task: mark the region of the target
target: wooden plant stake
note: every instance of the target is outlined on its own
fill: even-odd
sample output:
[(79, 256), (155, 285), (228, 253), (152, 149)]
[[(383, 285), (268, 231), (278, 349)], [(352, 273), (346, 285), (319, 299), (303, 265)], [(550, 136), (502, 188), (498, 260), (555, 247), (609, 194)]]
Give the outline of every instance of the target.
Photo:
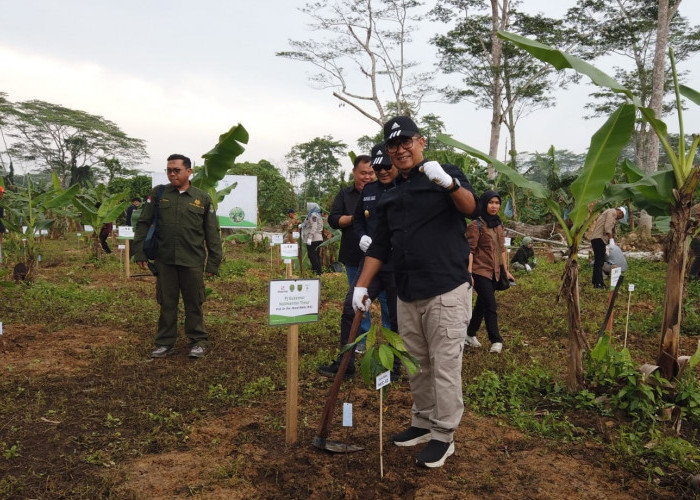
[(633, 284), (629, 284), (628, 287), (628, 295), (627, 312), (625, 330), (624, 341), (623, 348), (626, 348), (627, 338), (628, 334), (629, 314), (630, 310), (631, 294), (633, 290), (634, 292), (635, 285)]
[(127, 279), (129, 279), (131, 275), (130, 266), (130, 241), (129, 239), (125, 239), (124, 261), (125, 263), (125, 275)]
[[(298, 429), (298, 342), (299, 327), (298, 324), (289, 325), (287, 340), (287, 381), (286, 422), (286, 444), (289, 445), (296, 443), (298, 437), (297, 433)], [(286, 278), (292, 278), (292, 264), (290, 260), (286, 265)]]
[(383, 478), (383, 396), (383, 387), (378, 391), (379, 399), (379, 447), (380, 469), (380, 478)]

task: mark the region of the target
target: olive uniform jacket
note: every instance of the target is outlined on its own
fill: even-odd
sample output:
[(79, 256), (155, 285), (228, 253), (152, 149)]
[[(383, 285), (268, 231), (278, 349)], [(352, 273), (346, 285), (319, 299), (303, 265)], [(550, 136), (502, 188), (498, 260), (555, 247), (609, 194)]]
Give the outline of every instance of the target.
[[(217, 274), (222, 257), (222, 247), (217, 218), (210, 196), (206, 192), (191, 185), (182, 194), (170, 183), (165, 186), (159, 205), (158, 254), (156, 260), (164, 264), (191, 267), (205, 266), (205, 272)], [(135, 227), (134, 248), (135, 262), (148, 260), (143, 252), (143, 243), (154, 215), (154, 207), (158, 189), (157, 187), (152, 190)]]

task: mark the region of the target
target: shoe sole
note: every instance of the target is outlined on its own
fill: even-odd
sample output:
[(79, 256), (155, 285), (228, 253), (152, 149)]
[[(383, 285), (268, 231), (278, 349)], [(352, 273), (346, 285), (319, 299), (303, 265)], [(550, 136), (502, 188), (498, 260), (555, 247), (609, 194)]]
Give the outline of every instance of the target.
[(428, 432), (425, 434), (417, 437), (407, 441), (393, 441), (394, 445), (402, 447), (408, 447), (415, 446), (419, 444), (425, 443), (431, 440), (431, 434), (432, 433)]
[(169, 350), (164, 352), (165, 353), (154, 355), (155, 354), (151, 354), (151, 358), (164, 358), (174, 354), (175, 352), (174, 348)]
[(446, 452), (441, 459), (435, 462), (425, 463), (416, 460), (416, 463), (421, 466), (428, 468), (437, 468), (443, 466), (447, 458), (454, 454), (455, 449), (454, 442), (452, 442)]

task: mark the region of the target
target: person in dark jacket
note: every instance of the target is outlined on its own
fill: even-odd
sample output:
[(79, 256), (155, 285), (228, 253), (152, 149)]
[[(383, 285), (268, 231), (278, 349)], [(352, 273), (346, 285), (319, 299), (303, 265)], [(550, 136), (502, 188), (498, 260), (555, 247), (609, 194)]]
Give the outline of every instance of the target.
[(140, 197), (133, 197), (130, 204), (126, 211), (126, 226), (132, 226), (132, 217), (133, 213), (140, 205), (142, 201)]
[(411, 446), (427, 443), (417, 456), (417, 463), (428, 468), (441, 467), (455, 451), (454, 434), (464, 411), (462, 379), (462, 357), (467, 325), (471, 316), (471, 279), (468, 267), (469, 244), (464, 235), (466, 228), (465, 216), (471, 217), (477, 213), (478, 203), (469, 181), (458, 167), (425, 160), (423, 153), (427, 143), (413, 120), (405, 116), (397, 116), (384, 125), (385, 146), (392, 163), (399, 171), (396, 188), (385, 193), (377, 206), (377, 226), (353, 294), (353, 308), (365, 311), (369, 308), (368, 287), (385, 262), (391, 260), (397, 285), (397, 311), (399, 332), (408, 352), (419, 360), (420, 368), (417, 373), (408, 375), (413, 401), (411, 426), (390, 439), (398, 446)]
[(521, 271), (531, 272), (533, 268), (537, 265), (533, 247), (533, 241), (531, 237), (526, 236), (522, 239), (522, 243), (511, 259), (511, 269)]
[[(377, 179), (371, 165), (371, 157), (367, 155), (358, 155), (353, 164), (353, 184), (340, 190), (333, 201), (328, 219), (328, 223), (332, 229), (341, 229), (341, 240), (338, 260), (344, 265), (346, 272), (349, 287), (351, 288), (355, 282), (360, 262), (365, 255), (359, 247), (359, 238), (353, 230), (354, 213), (362, 191), (365, 185)], [(370, 318), (366, 316), (361, 325), (360, 334), (368, 331), (370, 326)]]
[[(377, 218), (376, 208), (384, 193), (395, 188), (395, 180), (399, 172), (392, 164), (388, 156), (384, 154), (384, 146), (380, 144), (374, 146), (372, 150), (372, 165), (378, 180), (365, 185), (362, 192), (353, 217), (353, 227), (359, 239), (359, 246), (364, 254), (372, 243), (372, 235), (376, 232)], [(386, 294), (387, 311), (382, 310), (382, 325), (398, 333), (398, 326), (396, 312), (397, 291), (391, 263), (386, 263), (372, 281), (368, 289), (368, 293), (371, 300), (377, 299), (382, 292)], [(344, 302), (341, 320), (341, 328), (340, 343), (341, 347), (347, 344), (354, 316), (352, 301), (354, 289), (354, 282), (349, 289)], [(331, 365), (319, 367), (319, 374), (329, 377), (335, 377), (342, 360), (343, 355), (339, 355)], [(400, 373), (400, 360), (396, 357), (391, 376), (392, 380), (398, 380)], [(355, 374), (354, 357), (353, 352), (346, 373), (346, 378), (350, 378)], [(359, 266), (358, 273), (362, 270), (363, 260)]]

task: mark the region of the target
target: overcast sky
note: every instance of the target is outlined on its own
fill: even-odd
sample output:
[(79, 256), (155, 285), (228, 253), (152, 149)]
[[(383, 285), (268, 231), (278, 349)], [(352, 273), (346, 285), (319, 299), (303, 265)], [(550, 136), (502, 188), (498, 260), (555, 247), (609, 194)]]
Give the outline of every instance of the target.
[[(309, 38), (308, 19), (297, 10), (306, 2), (297, 0), (185, 0), (0, 0), (0, 90), (12, 101), (38, 99), (100, 115), (118, 124), (128, 135), (145, 140), (151, 159), (144, 169), (153, 171), (164, 167), (166, 157), (172, 152), (184, 153), (201, 165), (201, 156), (215, 145), (220, 134), (239, 122), (248, 130), (251, 139), (239, 161), (267, 160), (283, 168), (285, 156), (294, 145), (328, 134), (357, 151), (356, 138), (378, 132), (375, 124), (348, 106), (341, 107), (329, 90), (315, 90), (308, 81), (312, 66), (274, 56), (276, 52), (288, 49), (288, 40)], [(546, 151), (550, 145), (583, 153), (600, 121), (584, 121), (581, 117), (590, 87), (582, 85), (558, 94), (558, 107), (536, 112), (521, 121), (517, 131), (520, 151)], [(476, 111), (472, 104), (465, 102), (455, 105), (426, 103), (420, 113), (434, 112), (444, 120), (448, 132), (461, 141), (486, 151), (490, 132), (490, 111)], [(425, 25), (408, 53), (420, 55), (421, 71), (433, 70), (435, 49), (424, 43), (437, 29), (447, 30), (447, 25)], [(559, 17), (575, 0), (523, 0), (523, 9)], [(684, 0), (679, 11), (694, 24), (700, 24), (700, 0)], [(687, 84), (700, 89), (700, 56), (696, 55), (682, 64), (681, 69), (696, 68)], [(685, 116), (687, 133), (700, 133), (700, 114), (695, 106)], [(671, 131), (677, 130), (673, 120), (667, 119)]]

